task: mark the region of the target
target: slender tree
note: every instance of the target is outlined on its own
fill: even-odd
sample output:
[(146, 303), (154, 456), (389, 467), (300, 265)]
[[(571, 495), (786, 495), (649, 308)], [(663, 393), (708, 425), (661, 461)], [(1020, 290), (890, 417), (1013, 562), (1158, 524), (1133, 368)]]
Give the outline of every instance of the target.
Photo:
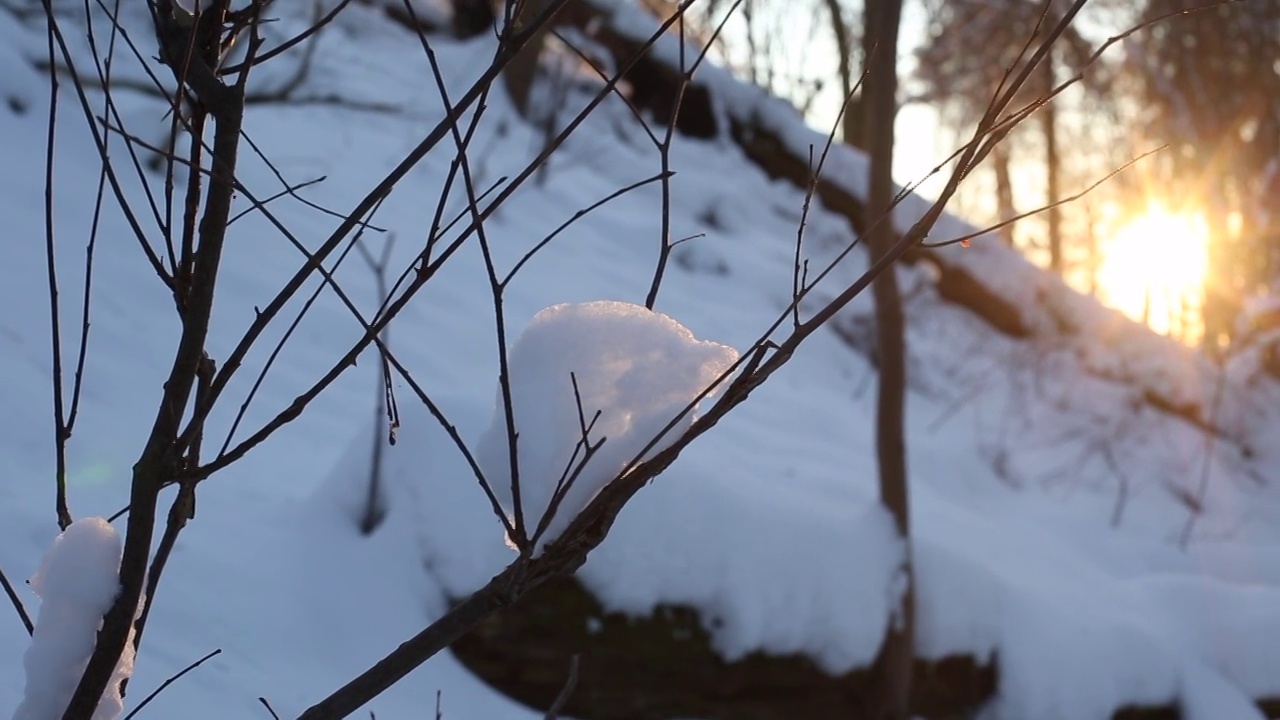
[[(930, 18), (928, 40), (919, 47), (915, 79), (924, 87), (919, 99), (941, 106), (944, 120), (958, 128), (968, 128), (984, 115), (987, 99), (1002, 82), (1010, 66), (1016, 61), (1037, 26), (1048, 27), (1061, 17), (1069, 3), (1058, 0), (950, 0), (928, 4)], [(1064, 164), (1059, 151), (1063, 130), (1057, 106), (1061, 99), (1048, 104), (1036, 115), (1042, 166), (1044, 171), (1046, 215), (1045, 245), (1050, 269), (1061, 275), (1067, 270), (1062, 213), (1056, 205), (1061, 201)], [(1050, 89), (1085, 66), (1093, 53), (1093, 44), (1074, 28), (1068, 28), (1053, 53), (1048, 54), (1024, 90), (1021, 104), (1046, 95)], [(995, 176), (997, 208), (1001, 220), (1016, 216), (1011, 168), (1016, 156), (1005, 147), (990, 156)], [(1095, 95), (1106, 89), (1106, 74), (1097, 72), (1097, 66), (1081, 86)]]
[[(892, 515), (905, 547), (901, 576), (904, 589), (873, 672), (876, 678), (871, 717), (877, 720), (908, 720), (910, 709), (911, 673), (914, 656), (914, 581), (911, 564), (908, 485), (905, 440), (905, 396), (906, 380), (903, 308), (894, 270), (878, 275), (872, 286), (875, 309), (879, 367), (876, 438), (881, 500)], [(871, 226), (866, 236), (873, 261), (881, 259), (898, 239), (889, 218), (895, 190), (891, 173), (897, 105), (897, 49), (902, 0), (866, 0), (864, 10), (863, 54), (868, 61), (862, 110), (865, 146), (870, 156), (870, 175), (866, 217), (886, 219)]]

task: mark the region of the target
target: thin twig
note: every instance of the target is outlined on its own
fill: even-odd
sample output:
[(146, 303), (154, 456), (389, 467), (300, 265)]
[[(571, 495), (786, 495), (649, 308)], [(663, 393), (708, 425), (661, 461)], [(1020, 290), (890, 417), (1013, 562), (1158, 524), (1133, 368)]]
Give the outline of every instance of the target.
[(692, 73), (686, 69), (685, 15), (681, 14), (679, 23), (678, 54), (680, 81), (677, 87), (663, 138), (658, 147), (660, 161), (661, 191), (659, 246), (658, 258), (648, 293), (645, 300), (645, 307), (650, 310), (654, 308), (672, 250), (671, 237), (671, 192), (670, 179), (673, 174), (671, 167), (671, 154), (675, 133), (675, 129), (687, 89), (692, 79)]
[[(280, 170), (246, 132), (244, 134), (244, 139), (254, 153), (267, 167), (284, 189), (297, 200), (304, 205), (331, 217), (345, 220), (348, 217), (341, 213), (308, 200), (296, 194), (296, 190), (300, 189), (308, 184), (293, 185), (287, 181)], [(386, 228), (366, 224), (361, 226), (380, 232), (385, 232)], [(327, 176), (323, 176), (312, 182), (320, 182), (325, 180)]]
[(194, 670), (208, 660), (220, 654), (223, 651), (219, 648), (214, 650), (192, 663), (164, 681), (161, 685), (148, 695), (129, 713), (125, 715), (124, 720), (131, 720), (156, 697), (173, 683), (188, 673)]
[[(58, 107), (58, 79), (52, 72), (49, 77), (50, 108), (48, 113), (44, 200), (45, 241), (52, 350), (52, 383), (54, 410), (56, 455), (55, 475), (56, 497), (56, 516), (59, 529), (64, 530), (71, 524), (72, 518), (68, 506), (66, 480), (66, 446), (69, 436), (64, 413), (62, 360), (58, 281), (56, 261), (54, 215), (54, 163), (56, 126)], [(55, 21), (49, 0), (44, 0), (47, 16), (47, 41), (49, 62), (53, 63), (55, 55)]]
[(827, 135), (815, 166), (813, 162), (813, 147), (809, 147), (809, 161), (810, 177), (802, 206), (800, 221), (797, 226), (793, 272), (792, 304), (793, 328), (797, 328), (801, 325), (800, 310), (800, 300), (807, 291), (807, 260), (803, 259), (803, 240), (807, 225), (808, 216), (830, 151), (835, 142), (835, 135), (851, 105), (855, 94), (861, 89), (870, 71), (871, 62), (867, 62), (863, 72), (855, 83), (849, 88)]
[[(318, 285), (304, 303), (294, 318), (276, 343), (241, 404), (228, 430), (218, 454), (218, 458), (225, 454), (250, 406), (279, 356), (326, 287), (332, 287), (340, 298), (347, 302), (345, 293), (332, 277), (351, 252), (361, 241), (366, 224), (361, 223), (360, 228), (337, 258), (331, 268), (322, 274), (327, 281)], [(367, 328), (369, 324), (352, 304), (350, 309), (361, 324)], [(380, 209), (382, 203), (378, 203), (373, 209), (371, 215)], [(211, 403), (207, 402), (200, 408), (211, 407)], [(305, 247), (297, 244), (306, 255)], [(188, 427), (183, 436), (192, 431)], [(281, 231), (292, 236), (280, 226)]]
[[(468, 144), (455, 123), (449, 128), (456, 147), (456, 159), (460, 166), (469, 210), (477, 237), (489, 282), (493, 308), (499, 370), (499, 385), (507, 435), (507, 445), (513, 517), (513, 533), (510, 538), (523, 553), (529, 545), (521, 494), (518, 444), (519, 436), (516, 426), (509, 362), (505, 315), (503, 305), (504, 286), (498, 276), (480, 208), (467, 154)], [(448, 115), (453, 116), (453, 109), (444, 80), (434, 53), (424, 39), (424, 47), (441, 100)], [(477, 115), (484, 110), (483, 100), (476, 110)]]
[(1154, 149), (1146, 151), (1128, 161), (1077, 193), (1053, 203), (1022, 213), (980, 230), (955, 238), (943, 241), (921, 243), (921, 247), (930, 248), (936, 248), (959, 244), (967, 246), (969, 241), (999, 230), (1018, 221), (1062, 205), (1077, 201), (1108, 181), (1143, 159), (1168, 148), (1167, 144)]
[(680, 80), (676, 90), (671, 111), (662, 140), (656, 143), (660, 158), (661, 178), (660, 242), (658, 259), (649, 290), (646, 296), (645, 307), (652, 310), (656, 303), (657, 297), (671, 253), (676, 244), (671, 241), (670, 223), (671, 209), (671, 196), (670, 179), (673, 173), (670, 168), (670, 159), (677, 121), (688, 89), (692, 83), (694, 74), (705, 58), (712, 44), (743, 0), (737, 0), (715, 29), (711, 37), (701, 50), (692, 65), (686, 69), (686, 50), (684, 12), (679, 12), (678, 56)]
[(1, 567), (0, 567), (0, 583), (20, 618), (29, 635), (34, 635), (34, 625), (21, 600)]
[[(173, 281), (165, 270), (161, 261), (149, 244), (145, 233), (124, 193), (122, 186), (112, 164), (106, 163), (107, 175), (118, 206), (150, 265), (167, 288), (173, 289)], [(83, 83), (74, 67), (69, 49), (57, 23), (55, 14), (48, 10), (48, 15), (59, 51), (76, 92), (80, 107), (93, 137), (96, 149), (102, 157), (107, 154), (105, 139), (98, 131), (96, 122)], [(47, 6), (50, 0), (42, 0)]]
[(502, 280), (502, 285), (508, 285), (523, 266), (560, 234), (578, 220), (595, 210), (630, 192), (663, 179), (664, 174), (659, 173), (616, 190), (603, 197), (590, 205), (576, 211), (573, 216), (565, 221), (531, 248), (512, 268)]
[(265, 697), (259, 697), (258, 700), (268, 712), (275, 720), (280, 720), (279, 716), (266, 699)]
[[(159, 81), (132, 41), (128, 33), (118, 21), (120, 0), (116, 0), (109, 9), (103, 0), (94, 0), (96, 4), (111, 21), (111, 35), (109, 39), (107, 58), (100, 63), (97, 57), (95, 35), (91, 25), (88, 37), (93, 56), (97, 81), (103, 90), (104, 114), (114, 118), (119, 123), (123, 123), (110, 88), (118, 87), (119, 81), (112, 76), (113, 60), (117, 38), (122, 39), (144, 71), (159, 88)], [(157, 201), (149, 183), (144, 165), (132, 142), (126, 137), (125, 146), (132, 168), (147, 201), (149, 209), (160, 231), (167, 236), (168, 221), (163, 220)], [(104, 136), (100, 157), (105, 164), (109, 164), (109, 157), (105, 152), (109, 143)], [(68, 72), (74, 82), (87, 84), (84, 79)], [(109, 170), (104, 167), (100, 173), (100, 182)], [(90, 13), (86, 2), (86, 17)]]
[(274, 194), (262, 200), (260, 204), (249, 207), (232, 216), (227, 223), (232, 224), (242, 217), (257, 210), (261, 207), (271, 203), (278, 199), (287, 196), (299, 198), (295, 193), (300, 189), (317, 184), (326, 180), (328, 176), (322, 176), (298, 183), (297, 185), (288, 186)]
[[(580, 391), (575, 372), (571, 372), (570, 377), (579, 422), (580, 436), (555, 487), (531, 540), (535, 547), (548, 528), (568, 493), (595, 454), (608, 439), (604, 436), (596, 443), (591, 443), (589, 434), (603, 413), (597, 408), (589, 424), (586, 419)], [(578, 460), (579, 452), (583, 456)]]
[(557, 720), (578, 684), (580, 657), (577, 653), (571, 656), (568, 676), (563, 687), (545, 714), (543, 720)]
[[(101, 159), (104, 166), (100, 170), (95, 196), (94, 206), (86, 249), (79, 338), (76, 366), (73, 375), (72, 395), (67, 416), (65, 432), (68, 439), (72, 436), (78, 416), (87, 356), (91, 304), (94, 254), (99, 233), (107, 182), (105, 165), (109, 160), (104, 155)], [(118, 32), (114, 24), (109, 38), (106, 56), (102, 63), (101, 74), (104, 85), (109, 85)], [(91, 51), (97, 61), (96, 35), (92, 31), (88, 34)], [(104, 93), (104, 113), (110, 112), (112, 100), (110, 93)], [(84, 0), (86, 18), (90, 14), (89, 1)], [(114, 10), (118, 14), (120, 0), (116, 0)]]
[(341, 0), (331, 11), (321, 18), (313, 25), (304, 31), (268, 51), (261, 53), (256, 57), (234, 65), (219, 70), (219, 75), (230, 75), (238, 73), (249, 67), (265, 62), (289, 50), (318, 32), (337, 17), (349, 4), (352, 0)]

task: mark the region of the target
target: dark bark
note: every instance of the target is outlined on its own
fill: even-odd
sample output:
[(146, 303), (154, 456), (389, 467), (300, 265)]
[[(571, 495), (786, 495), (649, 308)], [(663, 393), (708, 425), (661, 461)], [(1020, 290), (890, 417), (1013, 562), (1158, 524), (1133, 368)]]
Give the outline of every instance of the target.
[[(905, 441), (905, 404), (906, 370), (903, 309), (893, 267), (876, 278), (872, 285), (880, 366), (877, 407), (876, 442), (881, 500), (892, 515), (905, 547), (900, 580), (904, 585), (902, 598), (873, 669), (876, 684), (871, 717), (875, 720), (907, 720), (910, 713), (912, 666), (914, 655), (914, 594), (910, 552), (909, 511)], [(867, 212), (869, 218), (879, 218), (890, 213), (895, 192), (892, 171), (897, 82), (896, 59), (902, 0), (868, 0), (865, 5), (864, 57), (869, 59), (863, 108), (865, 140), (870, 157), (870, 173)], [(873, 261), (884, 257), (897, 238), (891, 222), (874, 223), (866, 236)]]
[[(189, 286), (183, 288), (183, 329), (153, 427), (140, 458), (133, 468), (129, 517), (120, 569), (120, 592), (103, 619), (96, 646), (63, 717), (68, 720), (90, 717), (95, 710), (126, 644), (142, 594), (156, 521), (158, 495), (164, 484), (179, 474), (181, 458), (175, 454), (182, 418), (190, 400), (202, 361), (235, 183), (235, 171), (243, 112), (243, 85), (228, 87), (215, 77), (206, 57), (184, 57), (183, 50), (192, 42), (172, 24), (173, 8), (167, 2), (157, 7), (162, 57), (199, 97), (216, 120), (211, 172)], [(220, 19), (227, 9), (224, 2), (211, 18)]]

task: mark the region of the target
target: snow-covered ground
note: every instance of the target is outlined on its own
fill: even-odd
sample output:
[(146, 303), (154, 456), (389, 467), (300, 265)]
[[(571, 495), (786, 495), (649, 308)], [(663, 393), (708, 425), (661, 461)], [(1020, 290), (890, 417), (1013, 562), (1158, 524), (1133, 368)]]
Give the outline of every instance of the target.
[[(1013, 340), (938, 297), (924, 268), (902, 270), (910, 328), (909, 461), (921, 655), (997, 654), (1002, 682), (989, 717), (1094, 720), (1122, 705), (1180, 702), (1188, 720), (1260, 718), (1251, 699), (1280, 696), (1280, 431), (1276, 387), (1238, 364), (1221, 383), (1206, 362), (1059, 288), (1006, 251), (977, 242), (953, 261), (987, 269), (997, 288), (1028, 303), (1046, 293), (1080, 330)], [(161, 694), (138, 717), (260, 718), (262, 696), (284, 717), (295, 715), (441, 614), (448, 599), (478, 587), (512, 558), (501, 527), (466, 463), (405, 387), (397, 388), (403, 420), (397, 445), (387, 449), (387, 521), (367, 539), (355, 531), (373, 434), (387, 431), (376, 415), (378, 362), (371, 354), (274, 439), (201, 486), (196, 518), (182, 536), (158, 592), (127, 700), (135, 703), (171, 674), (217, 647), (223, 652)], [(793, 362), (637, 496), (578, 576), (611, 609), (643, 614), (661, 602), (695, 606), (727, 658), (758, 650), (807, 653), (834, 672), (871, 660), (889, 620), (901, 547), (877, 502), (872, 438), (875, 370), (855, 339), (869, 326), (870, 297), (862, 297), (800, 350)], [(31, 67), (45, 53), (43, 31), (0, 13), (0, 401), (0, 565), (15, 581), (33, 576), (54, 537), (52, 417), (42, 204), (48, 80)], [(789, 302), (801, 191), (762, 174), (724, 138), (675, 141), (671, 235), (707, 234), (678, 246), (656, 306), (699, 339), (745, 350)], [(441, 107), (416, 37), (355, 4), (326, 32), (303, 96), (391, 104), (393, 111), (272, 104), (251, 107), (245, 129), (292, 184), (325, 175), (301, 194), (324, 206), (346, 211), (437, 121)], [(109, 516), (126, 503), (129, 472), (150, 426), (178, 329), (171, 301), (117, 212), (106, 213), (96, 255), (88, 370), (67, 476), (76, 517)], [(390, 346), (476, 449), (494, 417), (497, 359), (488, 283), (480, 251), (472, 242), (452, 258), (391, 328)], [(650, 184), (583, 217), (529, 262), (506, 291), (507, 332), (515, 339), (543, 307), (604, 300), (642, 304), (651, 279), (661, 231), (658, 186)], [(659, 158), (625, 105), (606, 102), (551, 162), (545, 183), (522, 188), (486, 225), (499, 268), (509, 268), (558, 224), (612, 191), (657, 173)], [(303, 257), (262, 218), (251, 214), (233, 224), (208, 352), (219, 359)], [(74, 349), (84, 251), (99, 165), (74, 96), (60, 94), (56, 204), (64, 335)], [(349, 313), (326, 291), (296, 332), (250, 407), (237, 439), (260, 426), (321, 375), (360, 333)], [(539, 718), (490, 690), (444, 653), (369, 706), (381, 718), (424, 717), (441, 694), (445, 718)], [(385, 201), (366, 240), (376, 254), (393, 234), (392, 267), (403, 268), (422, 244), (451, 155), (445, 143)], [(517, 172), (542, 144), (496, 92), (471, 148), (477, 186)], [(0, 606), (0, 713), (23, 698), (26, 633)], [(455, 98), (487, 61), (491, 45), (437, 40), (436, 48)], [(852, 239), (842, 219), (818, 206), (809, 216), (805, 250), (816, 268)], [(277, 327), (237, 376), (205, 442), (218, 446), (282, 327)], [(813, 142), (799, 121), (707, 67), (727, 111), (751, 105), (785, 126), (795, 143)], [(131, 130), (157, 143), (165, 127), (163, 102), (122, 89), (115, 99)], [(287, 198), (271, 207), (305, 244), (317, 245), (337, 221)], [(378, 302), (371, 271), (353, 254), (335, 275), (370, 315)], [(1219, 439), (1150, 403), (1151, 394), (1212, 406)], [(241, 178), (261, 197), (282, 187), (262, 161), (245, 153)], [(828, 298), (863, 267), (856, 252), (814, 295)], [(576, 328), (559, 335), (602, 357), (590, 340), (619, 330)], [(863, 166), (858, 155), (839, 153), (829, 172), (851, 176)], [(287, 14), (271, 31), (286, 36), (306, 20)], [(257, 77), (266, 87), (289, 76), (284, 64)], [(1184, 548), (1191, 496), (1203, 507)], [(142, 77), (135, 63), (121, 59), (116, 77)], [(34, 616), (39, 599), (19, 588)], [(135, 34), (145, 55), (150, 35)]]

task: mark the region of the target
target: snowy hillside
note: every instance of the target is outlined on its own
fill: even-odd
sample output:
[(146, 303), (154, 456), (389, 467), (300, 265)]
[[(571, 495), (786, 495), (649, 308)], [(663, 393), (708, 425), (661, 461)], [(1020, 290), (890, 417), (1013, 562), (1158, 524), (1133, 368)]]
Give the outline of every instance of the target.
[[(1224, 371), (1077, 295), (991, 241), (949, 248), (899, 270), (909, 325), (908, 449), (918, 606), (917, 652), (924, 658), (968, 655), (998, 667), (999, 686), (981, 717), (997, 720), (1098, 720), (1124, 708), (1177, 707), (1185, 720), (1247, 720), (1280, 712), (1280, 388), (1241, 356)], [(223, 652), (161, 693), (138, 718), (267, 718), (261, 696), (283, 717), (295, 717), (498, 573), (513, 557), (502, 528), (459, 451), (406, 387), (397, 383), (402, 428), (384, 457), (385, 522), (368, 538), (358, 532), (373, 438), (384, 436), (377, 357), (371, 353), (280, 434), (201, 486), (197, 511), (166, 570), (126, 700), (126, 711), (172, 674), (216, 648)], [(878, 501), (872, 440), (875, 375), (869, 294), (806, 343), (791, 362), (634, 499), (577, 576), (606, 610), (647, 617), (658, 605), (692, 608), (725, 661), (757, 653), (806, 655), (832, 675), (867, 666), (877, 653), (897, 590), (894, 574), (903, 549)], [(661, 346), (617, 395), (595, 394), (603, 410), (624, 408), (643, 430), (679, 401), (641, 397), (659, 387), (681, 393), (707, 366), (674, 368), (696, 350), (710, 366), (749, 348), (791, 301), (793, 257), (805, 190), (760, 168), (731, 128), (750, 117), (795, 151), (824, 140), (787, 109), (708, 66), (698, 72), (719, 127), (712, 137), (677, 136), (672, 154), (671, 237), (698, 236), (677, 246), (656, 305), (702, 345), (650, 316), (629, 326), (579, 324), (529, 341), (528, 378), (543, 364), (609, 357), (609, 348)], [(43, 182), (49, 101), (46, 37), (38, 14), (27, 24), (0, 8), (0, 569), (17, 582), (32, 576), (56, 535)], [(369, 6), (354, 3), (319, 37), (314, 69), (294, 95), (312, 102), (251, 104), (244, 130), (290, 184), (325, 178), (297, 192), (319, 206), (346, 212), (437, 122), (442, 108), (417, 37)], [(153, 275), (119, 212), (105, 212), (96, 255), (85, 391), (68, 461), (71, 508), (76, 517), (111, 516), (128, 502), (129, 474), (149, 429), (179, 329), (170, 294)], [(479, 246), (465, 244), (391, 327), (388, 344), (476, 451), (492, 446), (498, 364), (489, 284)], [(651, 182), (581, 217), (524, 266), (506, 291), (507, 334), (514, 340), (544, 307), (604, 300), (644, 304), (662, 233), (659, 186)], [(497, 266), (508, 269), (578, 210), (660, 171), (659, 158), (630, 109), (610, 97), (552, 159), (542, 180), (525, 185), (485, 224)], [(74, 96), (64, 82), (59, 98), (55, 207), (65, 343), (75, 348), (85, 252), (100, 161)], [(304, 257), (258, 213), (232, 224), (208, 351), (220, 359)], [(293, 334), (236, 431), (236, 442), (261, 426), (319, 378), (362, 332), (346, 308), (326, 290)], [(445, 652), (368, 706), (381, 719), (429, 717), (438, 702), (448, 720), (519, 720), (543, 717), (492, 689)], [(452, 153), (429, 156), (381, 206), (364, 241), (376, 257), (390, 240), (393, 276), (412, 262), (428, 230)], [(544, 140), (495, 92), (470, 148), (478, 188), (519, 172)], [(146, 77), (138, 61), (123, 51), (116, 67), (118, 116), (148, 143), (163, 142), (165, 101), (127, 88)], [(0, 714), (23, 700), (26, 633), (5, 602), (0, 608)], [(855, 238), (844, 214), (820, 200), (808, 215), (804, 250), (813, 268), (822, 267)], [(433, 39), (448, 86), (457, 95), (489, 61), (493, 41)], [(288, 320), (276, 323), (231, 386), (206, 442), (219, 445)], [(946, 272), (968, 273), (1018, 315), (1016, 333), (938, 289)], [(338, 221), (288, 196), (270, 206), (297, 238), (312, 248)], [(333, 274), (368, 316), (379, 304), (375, 273), (354, 253)], [(859, 197), (864, 159), (839, 148), (826, 169), (833, 186)], [(263, 198), (284, 188), (270, 167), (246, 150), (238, 173)], [(834, 295), (866, 267), (857, 250), (814, 290), (815, 302)], [(146, 7), (131, 2), (126, 25), (153, 71)], [(277, 2), (273, 39), (305, 28), (310, 13)], [(609, 20), (623, 33), (650, 33), (654, 22), (619, 2)], [(563, 102), (566, 116), (587, 101), (599, 83), (578, 77)], [(289, 80), (285, 64), (256, 78), (268, 90)], [(926, 207), (913, 197), (895, 219), (903, 226)], [(964, 233), (963, 223), (946, 217), (937, 239)], [(563, 438), (556, 427), (528, 430), (549, 445)], [(92, 68), (82, 30), (67, 35)], [(126, 191), (147, 207), (131, 168)], [(656, 56), (671, 59), (676, 45), (669, 37)], [(33, 615), (38, 598), (18, 588)], [(546, 467), (564, 462), (548, 445)], [(459, 192), (445, 217), (465, 208)]]

